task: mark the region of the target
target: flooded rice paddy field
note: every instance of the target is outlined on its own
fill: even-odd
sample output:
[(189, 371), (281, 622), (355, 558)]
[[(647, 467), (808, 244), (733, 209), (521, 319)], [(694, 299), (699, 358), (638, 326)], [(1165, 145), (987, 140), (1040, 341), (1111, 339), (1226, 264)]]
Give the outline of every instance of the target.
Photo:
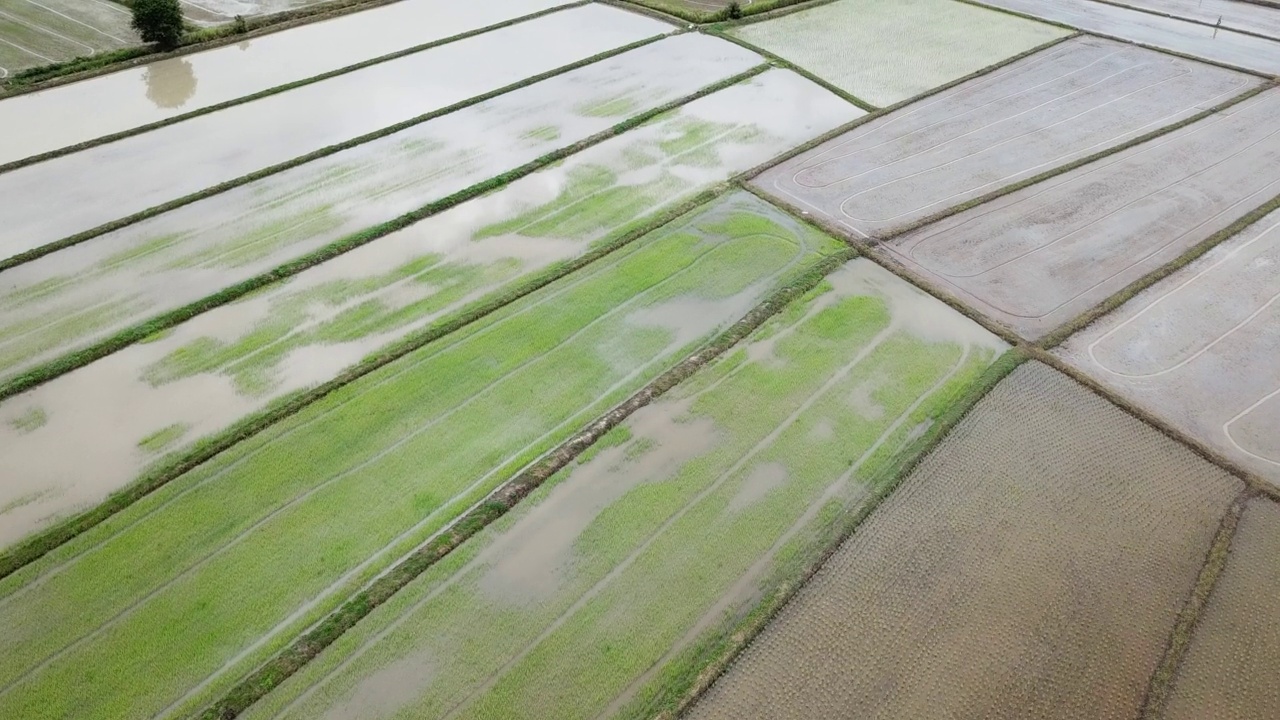
[[(3, 100), (0, 107), (0, 164), (92, 140), (322, 74), (375, 58), (561, 5), (560, 0), (487, 0), (481, 3), (461, 3), (454, 0), (402, 0), (389, 5), (250, 39), (231, 45), (126, 69), (71, 84)], [(85, 0), (114, 7), (110, 0)]]
[(667, 226), (464, 329), (361, 378), (150, 496), (0, 585), (0, 636), (7, 653), (0, 661), (0, 717), (76, 714), (83, 717), (168, 716), (199, 705), (342, 600), (358, 585), (419, 545), (523, 466), (565, 439), (751, 309), (774, 288), (804, 271), (838, 244), (810, 233), (758, 232), (759, 224), (701, 213)]
[(1124, 0), (1120, 4), (1133, 8), (1168, 15), (1187, 20), (1258, 34), (1280, 40), (1280, 6), (1268, 5), (1237, 0)]
[[(296, 390), (327, 381), (372, 352), (447, 318), (493, 294), (524, 284), (551, 265), (573, 259), (602, 242), (617, 238), (656, 214), (860, 113), (812, 83), (788, 71), (774, 70), (698, 100), (503, 188), (312, 268), (291, 279), (193, 319), (152, 340), (121, 351), (0, 404), (0, 476), (19, 479), (0, 488), (0, 524), (0, 545), (6, 545), (71, 513), (96, 504), (165, 453), (181, 449)], [(698, 72), (673, 73), (663, 59), (689, 58), (677, 46), (722, 43), (689, 34), (636, 51), (635, 63), (696, 88)], [(625, 82), (590, 83), (607, 93), (585, 97), (592, 109), (614, 103)], [(82, 449), (74, 455), (55, 451), (68, 442)], [(116, 281), (124, 286), (136, 267), (122, 271)], [(38, 414), (44, 420), (37, 428), (22, 419)], [(50, 319), (67, 311), (50, 310)]]
[(894, 104), (1065, 35), (1069, 31), (949, 0), (840, 0), (763, 23), (747, 25), (730, 30), (734, 36), (776, 54), (872, 105), (883, 107)]
[[(670, 38), (541, 82), (123, 228), (0, 274), (0, 378), (5, 378), (142, 321), (207, 296), (361, 230), (385, 222), (605, 130), (635, 114), (656, 108), (757, 65), (757, 55), (722, 41), (691, 34)], [(770, 80), (782, 100), (809, 91), (805, 107), (815, 111), (814, 125), (837, 124), (846, 117), (829, 94), (807, 82)], [(809, 123), (803, 123), (779, 137), (801, 137)]]
[(984, 194), (1172, 124), (1261, 84), (1258, 78), (1108, 40), (1075, 38), (870, 122), (774, 168), (756, 179), (757, 186), (800, 208), (821, 214), (861, 237), (880, 237)]
[(1280, 109), (1280, 92), (1274, 89), (1181, 129), (896, 238), (886, 244), (896, 259), (936, 281), (940, 287), (1027, 338), (1040, 338), (1260, 206), (1280, 192), (1280, 130), (1273, 121)]
[[(703, 639), (748, 611), (762, 590), (798, 554), (803, 554), (833, 515), (858, 507), (875, 488), (884, 467), (998, 356), (1005, 344), (960, 315), (867, 260), (856, 260), (766, 324), (738, 348), (656, 403), (641, 410), (519, 507), (412, 585), (251, 713), (250, 718), (545, 718), (650, 717), (644, 708), (665, 672)], [(796, 237), (813, 232), (755, 199), (741, 196), (716, 205), (701, 220), (739, 236)]]
[(85, 57), (139, 43), (139, 38), (131, 26), (131, 15), (126, 7), (108, 0), (4, 0), (0, 5), (0, 79), (25, 68)]
[[(667, 32), (669, 25), (604, 6), (590, 5), (556, 13), (145, 133), (0, 175), (0, 193), (7, 201), (0, 209), (0, 224), (7, 229), (0, 256), (12, 256), (334, 144), (340, 143), (451, 105), (623, 45)], [(77, 177), (75, 185), (64, 182), (67, 177)], [(127, 174), (130, 183), (114, 182)]]
[(1124, 719), (1138, 717), (1148, 684), (1225, 513), (1243, 484), (1047, 366), (1026, 363), (998, 385), (831, 558), (687, 716), (693, 720), (958, 717), (1033, 720)]
[(1218, 720), (1249, 720), (1268, 717), (1280, 704), (1280, 689), (1273, 681), (1273, 669), (1280, 660), (1280, 630), (1274, 621), (1280, 601), (1280, 567), (1275, 560), (1280, 551), (1280, 506), (1267, 499), (1255, 499), (1247, 505), (1231, 545), (1231, 555), (1194, 632), (1184, 661), (1174, 679), (1164, 717), (1170, 720), (1195, 720), (1203, 717)]
[(1089, 31), (1271, 75), (1280, 74), (1280, 42), (1168, 17), (1091, 0), (1056, 0), (1050, 3), (1039, 0), (978, 0), (981, 4), (1025, 14)]
[(1069, 339), (1054, 352), (1095, 379), (1262, 476), (1280, 486), (1280, 338), (1280, 213), (1273, 213), (1158, 283)]

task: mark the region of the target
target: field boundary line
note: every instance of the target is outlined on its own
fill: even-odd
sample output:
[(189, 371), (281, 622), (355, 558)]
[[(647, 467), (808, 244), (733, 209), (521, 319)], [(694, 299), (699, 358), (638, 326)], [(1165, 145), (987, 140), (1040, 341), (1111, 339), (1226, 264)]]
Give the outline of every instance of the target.
[[(1083, 30), (1078, 27), (1001, 7), (985, 5), (979, 0), (955, 0), (963, 3), (1024, 18), (1030, 20), (1075, 30), (1084, 34), (1130, 45), (1196, 62), (1207, 64), (1269, 80), (1276, 80), (1278, 76), (1274, 76), (1262, 71), (1237, 66), (1227, 63), (1141, 42), (1126, 38), (1088, 30)], [(1237, 32), (1229, 28), (1219, 28), (1226, 32)]]
[(954, 400), (922, 436), (902, 449), (888, 465), (867, 483), (871, 488), (864, 504), (854, 512), (842, 517), (815, 549), (816, 554), (802, 562), (798, 572), (773, 580), (764, 597), (744, 618), (695, 646), (692, 653), (709, 658), (691, 668), (692, 673), (667, 684), (672, 690), (652, 703), (659, 707), (633, 711), (627, 717), (631, 720), (642, 717), (658, 720), (674, 720), (683, 716), (731, 666), (734, 661), (858, 530), (862, 525), (893, 493), (992, 389), (1029, 358), (1020, 348), (1012, 347), (995, 359), (967, 389)]
[(1072, 336), (1107, 316), (1144, 291), (1171, 276), (1224, 242), (1246, 230), (1280, 208), (1280, 195), (1278, 195), (1192, 246), (1170, 261), (1144, 274), (1116, 292), (1040, 339), (1036, 344), (1046, 350), (1052, 350), (1068, 340)]
[(323, 73), (287, 83), (168, 118), (5, 163), (0, 164), (0, 175), (31, 165), (127, 138), (232, 107), (268, 97), (394, 60), (511, 26), (565, 10), (577, 8), (590, 4), (591, 0), (578, 0), (568, 4), (543, 10), (405, 49), (379, 56)]
[[(553, 282), (604, 257), (734, 188), (741, 174), (691, 197), (686, 201), (656, 215), (638, 227), (571, 260), (556, 264), (505, 291), (486, 297), (374, 353), (323, 384), (278, 398), (268, 407), (194, 443), (188, 450), (145, 471), (143, 475), (93, 508), (57, 524), (0, 553), (0, 579), (4, 579), (211, 458), (359, 378), (435, 340), (452, 333)], [(240, 293), (249, 292), (294, 274), (424, 218), (491, 191), (586, 148), (568, 147), (384, 224), (356, 234), (255, 279), (259, 284)], [(631, 118), (580, 143), (596, 144), (638, 126), (659, 115), (766, 71), (768, 65), (762, 65), (706, 87), (692, 95)], [(122, 348), (165, 328), (146, 324), (125, 331), (129, 336), (118, 338)], [(207, 297), (208, 307), (192, 305), (178, 312), (189, 312), (191, 317), (236, 298), (219, 295)], [(7, 386), (0, 386), (0, 398), (4, 398)], [(169, 316), (150, 321), (155, 324)], [(173, 317), (174, 324), (184, 321)]]
[[(1091, 0), (1095, 2), (1128, 10), (1222, 30), (1275, 42), (1280, 41), (1280, 37), (1265, 34), (1232, 25), (1217, 25), (1207, 21), (1174, 14), (1151, 8), (1145, 8), (1127, 4), (1121, 0)], [(1246, 2), (1249, 0), (1236, 0)]]
[(1232, 460), (1216, 449), (1184, 432), (1133, 402), (1068, 362), (1040, 347), (1024, 343), (1021, 347), (1031, 358), (1068, 376), (1100, 397), (1119, 408), (1131, 416), (1156, 429), (1168, 438), (1186, 447), (1203, 459), (1241, 480), (1255, 494), (1280, 502), (1280, 488)]
[(622, 11), (629, 12), (674, 25), (686, 30), (690, 22), (677, 15), (637, 3), (625, 2), (621, 0), (593, 0), (598, 4), (608, 6)]
[(167, 212), (355, 147), (392, 135), (415, 126), (496, 98), (523, 88), (671, 37), (673, 33), (663, 33), (600, 53), (409, 119), (305, 154), (218, 184), (104, 224), (0, 260), (1, 272)]
[(1219, 113), (1275, 87), (1274, 82), (1264, 82), (1211, 107), (1171, 124), (1156, 129), (1096, 152), (996, 189), (922, 218), (895, 229), (877, 235), (872, 239), (878, 245), (918, 230), (924, 227), (1026, 188), (1054, 178), (1176, 131)]
[(96, 54), (93, 58), (78, 58), (16, 71), (0, 84), (0, 101), (29, 93), (61, 86), (106, 75), (120, 70), (218, 48), (308, 24), (338, 18), (352, 13), (393, 4), (402, 0), (334, 0), (246, 19), (246, 31), (237, 33), (231, 20), (185, 34), (180, 47), (170, 51), (161, 51), (143, 43)]
[(628, 5), (635, 8), (652, 11), (677, 20), (682, 24), (691, 23), (702, 25), (712, 23), (730, 22), (738, 24), (748, 20), (765, 20), (802, 9), (830, 3), (837, 0), (776, 0), (773, 4), (765, 5), (748, 4), (740, 7), (742, 16), (736, 20), (729, 18), (729, 10), (727, 6), (717, 11), (707, 11), (681, 10), (677, 8), (661, 9), (648, 5), (646, 0), (596, 0), (601, 3), (617, 6)]
[[(944, 92), (964, 83), (996, 71), (1052, 47), (1083, 35), (1084, 34), (1076, 30), (1073, 34), (1057, 38), (997, 62), (966, 75), (890, 105), (883, 107), (851, 121), (777, 156), (755, 168), (747, 174), (746, 179), (750, 180), (779, 165), (855, 129), (861, 125), (870, 122), (902, 108)], [(840, 232), (836, 237), (845, 237), (848, 230)], [(770, 202), (777, 202), (771, 198)]]
[(221, 699), (208, 707), (198, 717), (204, 720), (230, 720), (286, 680), (358, 622), (472, 536), (516, 506), (524, 498), (633, 413), (647, 405), (733, 347), (770, 318), (857, 254), (850, 248), (817, 259), (814, 265), (790, 282), (772, 291), (768, 297), (735, 323), (641, 389), (493, 491), (488, 497), (366, 588), (351, 597), (309, 631), (243, 679)]
[(840, 0), (794, 0), (787, 4), (776, 5), (764, 10), (758, 10), (753, 13), (748, 13), (744, 7), (743, 17), (735, 19), (727, 18), (727, 11), (723, 13), (724, 17), (719, 21), (709, 21), (708, 29), (715, 29), (728, 28), (768, 21), (813, 8), (835, 3)]
[(770, 51), (752, 44), (740, 38), (710, 28), (703, 33), (735, 44), (764, 57), (774, 66), (794, 72), (868, 113), (876, 113), (880, 108), (854, 95), (815, 75), (806, 69)]
[(1142, 704), (1139, 720), (1161, 720), (1172, 688), (1175, 676), (1189, 648), (1197, 626), (1213, 591), (1228, 562), (1232, 542), (1236, 534), (1241, 517), (1249, 501), (1255, 495), (1247, 489), (1240, 492), (1223, 516), (1209, 547), (1195, 583), (1177, 617), (1160, 661), (1150, 679)]

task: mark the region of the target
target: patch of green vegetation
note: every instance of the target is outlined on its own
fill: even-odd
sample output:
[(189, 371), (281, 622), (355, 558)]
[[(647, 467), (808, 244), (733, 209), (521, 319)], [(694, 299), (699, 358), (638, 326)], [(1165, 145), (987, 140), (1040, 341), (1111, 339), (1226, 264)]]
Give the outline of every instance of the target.
[[(476, 718), (591, 718), (599, 715), (648, 716), (672, 667), (694, 672), (706, 663), (697, 628), (719, 631), (726, 616), (739, 620), (779, 568), (792, 569), (813, 555), (813, 544), (831, 533), (823, 531), (907, 450), (914, 428), (943, 414), (996, 357), (995, 346), (965, 348), (966, 327), (951, 342), (920, 338), (894, 325), (894, 315), (915, 310), (890, 306), (869, 283), (850, 289), (812, 293), (793, 310), (765, 324), (780, 363), (742, 362), (738, 352), (708, 366), (692, 382), (672, 390), (672, 400), (647, 410), (672, 412), (666, 429), (649, 415), (643, 432), (632, 423), (620, 464), (605, 477), (575, 478), (584, 468), (575, 464), (560, 472), (551, 491), (540, 491), (416, 581), (248, 714), (250, 718), (271, 718), (305, 691), (310, 695), (280, 717), (313, 718), (346, 701), (365, 680), (405, 657), (449, 657), (400, 709), (408, 716)], [(854, 390), (874, 382), (870, 397), (885, 411), (870, 418), (848, 400)], [(551, 512), (561, 518), (554, 533), (526, 518)], [(757, 471), (782, 468), (779, 482), (758, 486)], [(572, 541), (562, 538), (567, 522), (582, 525)], [(575, 505), (582, 493), (592, 493), (591, 507)], [(820, 425), (833, 428), (831, 435), (814, 432)], [(394, 621), (398, 632), (379, 636)]]
[(149, 435), (138, 442), (138, 447), (148, 453), (157, 454), (167, 449), (187, 434), (190, 429), (189, 425), (179, 423), (168, 426)]
[(74, 311), (56, 308), (28, 317), (0, 329), (0, 337), (8, 340), (0, 345), (0, 377), (6, 377), (12, 368), (51, 351), (64, 347), (113, 324), (119, 318), (128, 314), (137, 304), (127, 298), (119, 301), (93, 305)]
[(43, 408), (37, 407), (33, 407), (10, 422), (11, 426), (20, 433), (26, 434), (34, 431), (44, 426), (47, 422), (47, 415)]
[(536, 128), (521, 135), (522, 139), (530, 141), (550, 142), (559, 139), (561, 135), (559, 128), (549, 125)]
[(335, 204), (329, 204), (309, 208), (300, 214), (277, 218), (255, 228), (251, 231), (217, 243), (174, 260), (165, 269), (190, 268), (237, 268), (268, 258), (284, 248), (317, 235), (324, 235), (340, 228), (344, 223), (343, 217), (335, 211)]
[[(8, 683), (69, 643), (100, 630), (0, 697), (0, 716), (77, 712), (97, 716), (154, 712), (219, 669), (309, 600), (319, 598), (317, 605), (207, 688), (216, 694), (408, 549), (414, 547), (519, 469), (647, 382), (695, 345), (661, 324), (632, 322), (634, 314), (693, 294), (714, 301), (717, 289), (766, 293), (765, 279), (782, 282), (791, 261), (797, 273), (820, 258), (816, 252), (798, 255), (794, 242), (754, 243), (750, 255), (735, 252), (737, 240), (695, 237), (679, 232), (680, 225), (631, 244), (596, 265), (536, 292), (485, 319), (363, 377), (202, 465), (182, 481), (189, 491), (153, 512), (141, 507), (124, 510), (108, 528), (86, 532), (77, 547), (94, 548), (93, 561), (66, 565), (56, 583), (38, 584), (0, 607), (0, 683)], [(599, 348), (620, 342), (635, 353), (624, 367), (601, 357)], [(723, 328), (735, 319), (733, 305), (724, 305), (713, 323)], [(351, 577), (342, 577), (390, 543), (390, 551)], [(193, 569), (212, 550), (226, 550)], [(150, 672), (136, 673), (137, 662), (145, 662)]]
[(626, 117), (636, 114), (639, 108), (639, 104), (636, 99), (627, 96), (613, 98), (603, 101), (580, 105), (574, 108), (575, 112), (582, 116), (595, 118)]
[(98, 263), (95, 269), (99, 271), (110, 270), (122, 265), (149, 257), (170, 248), (194, 235), (194, 231), (187, 231), (163, 234), (148, 238), (125, 249), (109, 256)]

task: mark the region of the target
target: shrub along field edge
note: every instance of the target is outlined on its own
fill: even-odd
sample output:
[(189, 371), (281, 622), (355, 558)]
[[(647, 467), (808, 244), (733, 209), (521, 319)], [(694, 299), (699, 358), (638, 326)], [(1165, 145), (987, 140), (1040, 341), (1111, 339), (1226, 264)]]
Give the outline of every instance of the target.
[(357, 623), (465, 541), (513, 508), (516, 504), (634, 412), (646, 406), (691, 375), (707, 363), (726, 352), (794, 300), (818, 285), (825, 277), (857, 255), (853, 249), (845, 249), (819, 260), (816, 265), (773, 293), (734, 325), (595, 421), (526, 470), (513, 477), (449, 526), (446, 530), (356, 595), (276, 656), (240, 682), (228, 694), (198, 715), (201, 720), (230, 720), (285, 681)]
[(660, 34), (583, 59), (517, 82), (343, 142), (328, 146), (289, 160), (204, 189), (176, 199), (4, 259), (0, 259), (0, 272), (172, 210), (199, 201), (264, 178), (378, 139), (534, 84), (664, 39), (671, 34)]
[[(194, 444), (191, 449), (153, 469), (94, 508), (52, 526), (0, 554), (0, 580), (13, 573), (132, 504), (144, 496), (223, 451), (358, 378), (434, 340), (447, 335), (556, 280), (603, 257), (736, 186), (736, 177), (658, 215), (645, 225), (597, 247), (582, 256), (551, 267), (503, 293), (482, 300), (374, 354), (324, 384), (277, 399), (268, 408)], [(43, 366), (0, 387), (0, 400), (6, 399), (208, 311), (466, 201), (495, 190), (580, 151), (640, 125), (661, 114), (760, 74), (769, 67), (764, 64), (706, 87), (693, 94), (637, 115), (593, 136), (383, 224), (349, 236), (311, 254), (191, 304), (132, 327), (96, 345)]]
[(345, 74), (480, 35), (567, 9), (589, 4), (590, 0), (580, 1), (544, 10), (394, 52), (313, 76), (277, 86), (144, 125), (110, 134), (0, 165), (0, 173), (12, 171), (23, 167), (137, 135), (184, 121), (288, 91)]
[(761, 599), (743, 618), (709, 634), (685, 654), (686, 662), (674, 664), (662, 683), (663, 692), (643, 708), (634, 708), (622, 717), (632, 720), (646, 719), (675, 720), (697, 701), (731, 665), (736, 658), (862, 524), (895, 490), (987, 393), (1029, 357), (1017, 347), (1008, 350), (983, 372), (976, 382), (951, 404), (925, 433), (901, 451), (895, 459), (870, 482), (872, 489), (867, 501), (854, 512), (838, 518), (806, 560), (798, 564), (793, 572), (775, 578)]

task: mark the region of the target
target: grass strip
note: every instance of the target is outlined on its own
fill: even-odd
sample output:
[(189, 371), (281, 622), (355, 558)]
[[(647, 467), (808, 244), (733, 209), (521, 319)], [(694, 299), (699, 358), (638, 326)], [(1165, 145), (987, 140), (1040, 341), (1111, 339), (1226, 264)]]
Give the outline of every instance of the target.
[(344, 386), (436, 340), (452, 333), (561, 278), (589, 265), (719, 196), (735, 185), (727, 181), (661, 213), (636, 228), (573, 259), (556, 264), (501, 293), (479, 301), (367, 357), (328, 382), (284, 396), (273, 402), (265, 409), (197, 442), (188, 450), (151, 468), (136, 481), (111, 495), (100, 505), (48, 528), (0, 554), (0, 580), (10, 575), (131, 505), (138, 500), (224, 451), (290, 416)]
[[(401, 122), (306, 154), (216, 185), (30, 250), (0, 261), (0, 272), (172, 210), (205, 199), (270, 176), (407, 129), (439, 117), (467, 108), (548, 79), (624, 53), (666, 38), (669, 34), (659, 34), (575, 62)], [(0, 390), (0, 398), (5, 397)]]
[(26, 69), (13, 74), (0, 83), (2, 99), (84, 80), (142, 64), (186, 55), (252, 39), (305, 24), (339, 17), (355, 12), (392, 4), (402, 0), (335, 0), (244, 20), (242, 28), (231, 22), (185, 34), (178, 49), (165, 52), (152, 45), (141, 45)]
[(791, 2), (765, 7), (748, 12), (747, 11), (751, 6), (744, 8), (742, 17), (729, 19), (727, 10), (722, 12), (719, 21), (709, 28), (718, 30), (748, 24), (767, 21), (812, 8), (833, 3), (840, 0), (795, 0)]
[(1276, 210), (1280, 210), (1280, 194), (1187, 250), (1170, 262), (1144, 275), (1043, 338), (1036, 344), (1045, 349), (1053, 349), (1075, 334), (1127, 302), (1139, 293), (1170, 276), (1197, 259), (1222, 242), (1238, 234)]
[(834, 85), (803, 68), (770, 51), (749, 43), (733, 35), (712, 28), (706, 33), (733, 43), (767, 58), (775, 66), (793, 71), (857, 107), (869, 113), (875, 113), (879, 108)]
[(715, 11), (696, 11), (677, 4), (673, 5), (653, 0), (628, 0), (624, 3), (620, 0), (597, 0), (602, 3), (642, 11), (651, 11), (669, 21), (673, 19), (701, 24), (733, 20), (738, 23), (743, 19), (758, 15), (767, 15), (771, 18), (786, 12), (780, 12), (785, 9), (789, 12), (803, 8), (791, 8), (797, 5), (815, 6), (836, 1), (831, 0), (765, 0), (740, 7), (740, 18), (732, 20), (728, 6)]
[(646, 406), (691, 375), (707, 363), (726, 352), (795, 299), (817, 286), (826, 276), (857, 255), (851, 248), (820, 260), (810, 270), (774, 292), (739, 321), (619, 405), (597, 419), (531, 467), (505, 483), (443, 532), (345, 603), (290, 646), (255, 671), (198, 716), (202, 720), (227, 720), (235, 717), (286, 680), (358, 622), (465, 541), (513, 508), (516, 504), (634, 412)]
[(250, 102), (393, 60), (535, 19), (560, 11), (589, 4), (590, 0), (579, 0), (569, 4), (543, 10), (405, 49), (363, 61), (321, 74), (273, 87), (248, 95), (212, 105), (141, 126), (103, 136), (0, 165), (0, 174), (48, 160), (144, 133), (190, 119)]
[(1226, 565), (1232, 541), (1236, 533), (1240, 519), (1252, 493), (1247, 490), (1241, 492), (1222, 518), (1194, 587), (1178, 616), (1165, 651), (1150, 681), (1143, 703), (1140, 720), (1157, 720), (1161, 718), (1172, 687), (1174, 676), (1186, 653), (1197, 625), (1215, 585)]
[(1092, 0), (1101, 4), (1110, 5), (1130, 11), (1139, 12), (1227, 31), (1243, 35), (1247, 35), (1266, 40), (1275, 41), (1280, 40), (1275, 36), (1263, 34), (1255, 31), (1233, 25), (1226, 26), (1217, 24), (1204, 20), (1178, 15), (1152, 8), (1137, 7), (1117, 0)]
[(1159, 128), (1124, 142), (997, 189), (954, 206), (945, 209), (875, 238), (877, 243), (901, 236), (1004, 196), (1103, 159), (1181, 129), (1247, 100), (1273, 87), (1275, 83), (1263, 83), (1212, 107), (1187, 117), (1173, 124)]
[(663, 683), (663, 690), (648, 707), (623, 716), (629, 720), (644, 718), (675, 720), (700, 699), (751, 642), (873, 513), (987, 393), (1029, 357), (1019, 348), (1011, 348), (986, 369), (975, 384), (953, 402), (930, 428), (906, 448), (871, 481), (872, 493), (857, 511), (839, 518), (825, 540), (812, 558), (798, 565), (791, 574), (777, 578), (760, 602), (742, 619), (707, 637), (684, 656), (689, 659), (676, 669)]
[[(1153, 45), (1118, 36), (1111, 35), (1094, 31), (1080, 31), (1090, 35), (1131, 45), (1197, 62), (1216, 66), (1238, 72), (1268, 79), (1274, 79), (1274, 77), (1263, 72), (1185, 53), (1165, 47)], [(987, 5), (977, 0), (955, 0), (960, 2), (989, 10), (1000, 12), (1033, 21), (1073, 30), (1081, 30), (1075, 26), (1000, 7)], [(1225, 31), (1234, 32), (1228, 28), (1221, 28)]]

